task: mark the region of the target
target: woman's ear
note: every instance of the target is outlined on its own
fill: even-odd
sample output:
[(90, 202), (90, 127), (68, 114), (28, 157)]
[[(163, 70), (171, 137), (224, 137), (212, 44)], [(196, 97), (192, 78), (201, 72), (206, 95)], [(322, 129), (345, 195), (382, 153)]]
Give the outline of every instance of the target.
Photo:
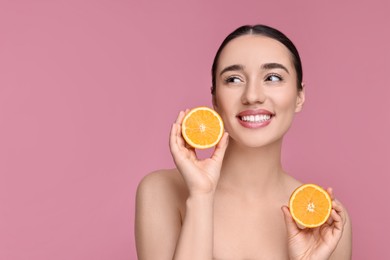
[(298, 91), (298, 95), (297, 96), (295, 112), (300, 112), (302, 110), (305, 100), (305, 87), (304, 83), (301, 83), (302, 89)]

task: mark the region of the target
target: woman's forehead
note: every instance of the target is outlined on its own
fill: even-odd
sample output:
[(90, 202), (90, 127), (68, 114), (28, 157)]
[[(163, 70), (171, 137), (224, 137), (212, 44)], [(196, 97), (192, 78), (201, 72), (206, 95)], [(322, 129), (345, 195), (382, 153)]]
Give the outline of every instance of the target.
[(291, 68), (293, 66), (291, 53), (282, 43), (274, 39), (260, 35), (245, 35), (234, 39), (225, 46), (220, 55), (218, 63), (219, 70), (225, 66), (229, 66), (233, 64), (250, 65), (258, 65), (266, 63), (280, 63)]

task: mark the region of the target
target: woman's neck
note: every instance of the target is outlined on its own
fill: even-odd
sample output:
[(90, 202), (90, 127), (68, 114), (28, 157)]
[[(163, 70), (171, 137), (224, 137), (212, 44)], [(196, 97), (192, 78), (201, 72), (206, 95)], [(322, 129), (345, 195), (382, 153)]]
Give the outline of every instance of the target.
[(229, 187), (230, 189), (241, 190), (241, 192), (252, 193), (265, 193), (277, 186), (282, 184), (283, 176), (285, 176), (281, 163), (281, 148), (282, 140), (278, 140), (278, 141), (263, 147), (253, 148), (244, 147), (240, 146), (232, 140), (230, 140), (229, 145), (226, 151), (222, 167), (220, 180), (219, 182), (221, 187)]

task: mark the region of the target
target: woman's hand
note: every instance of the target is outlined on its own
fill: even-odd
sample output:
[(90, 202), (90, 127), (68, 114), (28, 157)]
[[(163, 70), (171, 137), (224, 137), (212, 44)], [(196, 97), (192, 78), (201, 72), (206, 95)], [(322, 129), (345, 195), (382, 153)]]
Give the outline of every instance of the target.
[(333, 193), (331, 187), (327, 190), (332, 199), (332, 208), (331, 215), (328, 221), (321, 226), (316, 228), (307, 228), (303, 229), (299, 228), (293, 219), (287, 206), (283, 206), (282, 209), (284, 215), (288, 236), (288, 247), (290, 259), (309, 259), (322, 260), (329, 259), (333, 252), (336, 248), (343, 232), (344, 226), (346, 222), (346, 213), (344, 208), (341, 203), (334, 199)]
[(181, 111), (175, 123), (173, 124), (170, 135), (170, 149), (175, 163), (179, 171), (182, 175), (186, 183), (190, 193), (190, 195), (199, 194), (209, 194), (214, 192), (216, 188), (219, 179), (221, 167), (224, 155), (228, 142), (228, 134), (225, 132), (222, 138), (215, 148), (213, 155), (209, 158), (202, 160), (198, 159), (194, 148), (190, 147), (183, 138), (181, 132), (181, 126), (184, 116), (190, 110), (186, 110), (186, 112)]

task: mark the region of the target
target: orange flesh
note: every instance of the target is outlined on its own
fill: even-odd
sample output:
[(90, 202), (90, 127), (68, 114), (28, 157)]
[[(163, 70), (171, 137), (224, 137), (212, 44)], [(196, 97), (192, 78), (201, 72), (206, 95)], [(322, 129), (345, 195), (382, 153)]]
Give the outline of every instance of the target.
[(302, 188), (302, 186), (295, 191), (292, 196), (290, 200), (290, 211), (295, 221), (300, 224), (306, 227), (316, 227), (321, 225), (326, 222), (330, 215), (332, 205), (330, 197), (325, 190), (318, 186), (309, 184)]

